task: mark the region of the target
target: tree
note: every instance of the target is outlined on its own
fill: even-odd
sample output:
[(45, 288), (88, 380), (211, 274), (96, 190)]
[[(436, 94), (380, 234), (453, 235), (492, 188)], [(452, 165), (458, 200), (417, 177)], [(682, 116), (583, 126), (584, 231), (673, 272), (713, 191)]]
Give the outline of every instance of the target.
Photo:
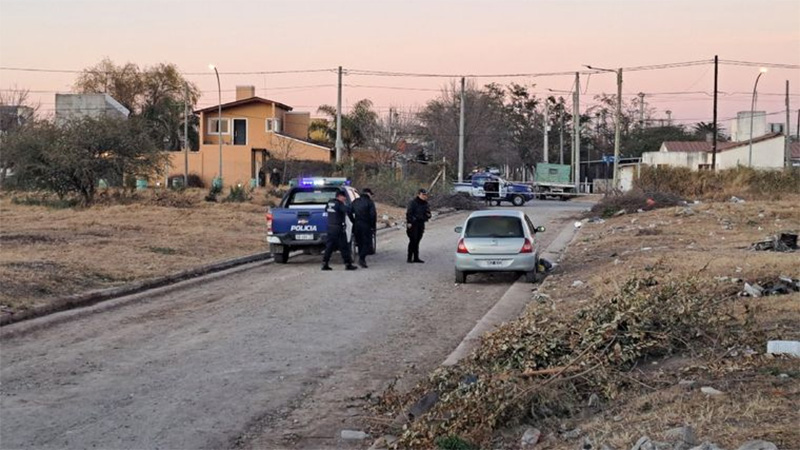
[(281, 173), (281, 184), (285, 184), (287, 180), (286, 179), (290, 165), (290, 162), (294, 160), (294, 155), (296, 148), (294, 140), (290, 138), (281, 136), (273, 136), (273, 143), (276, 144), (276, 155), (283, 163), (283, 169)]
[(123, 176), (136, 177), (148, 177), (163, 173), (169, 156), (158, 149), (150, 136), (147, 124), (141, 118), (125, 119), (107, 117), (87, 118), (70, 120), (61, 126), (56, 126), (49, 122), (37, 122), (15, 133), (3, 142), (4, 157), (14, 169), (16, 186), (24, 188), (40, 188), (49, 190), (62, 197), (74, 192), (80, 196), (84, 205), (92, 204), (100, 179), (122, 181)]
[(413, 139), (417, 128), (416, 114), (412, 111), (401, 112), (394, 108), (390, 108), (390, 112), (387, 116), (378, 119), (373, 134), (373, 150), (375, 151), (377, 161), (380, 166), (385, 166), (389, 165), (396, 160), (401, 149), (403, 143)]
[[(361, 99), (355, 104), (349, 113), (343, 113), (341, 118), (342, 140), (346, 155), (351, 158), (353, 149), (364, 147), (371, 143), (378, 125), (378, 114), (372, 109), (373, 105), (369, 99)], [(336, 122), (337, 112), (336, 108), (330, 105), (323, 105), (318, 108), (318, 112), (325, 114), (330, 119), (325, 122), (312, 122), (308, 129), (310, 133), (321, 131), (326, 137), (325, 144), (332, 146), (336, 143)]]
[[(193, 110), (201, 93), (195, 84), (186, 80), (175, 65), (163, 63), (142, 69), (133, 63), (117, 66), (110, 59), (106, 58), (96, 65), (83, 70), (76, 80), (74, 87), (77, 92), (88, 93), (107, 93), (131, 111), (132, 116), (142, 117), (149, 123), (149, 131), (155, 143), (164, 150), (179, 150), (182, 146), (182, 142), (185, 104), (188, 99), (188, 109)], [(189, 117), (190, 133), (188, 140), (192, 144), (192, 148), (197, 148), (194, 143), (199, 144), (197, 124), (199, 119), (190, 113)]]

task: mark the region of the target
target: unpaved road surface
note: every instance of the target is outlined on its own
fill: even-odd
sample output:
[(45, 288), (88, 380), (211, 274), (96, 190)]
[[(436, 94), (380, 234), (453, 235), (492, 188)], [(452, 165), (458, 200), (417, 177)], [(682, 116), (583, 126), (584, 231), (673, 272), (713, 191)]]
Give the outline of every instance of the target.
[[(516, 279), (510, 275), (474, 276), (466, 286), (453, 284), (453, 256), (457, 235), (452, 231), (467, 215), (460, 214), (429, 223), (420, 254), (427, 264), (405, 264), (406, 236), (401, 231), (381, 235), (378, 254), (370, 259), (370, 269), (347, 272), (337, 263), (332, 272), (319, 271), (319, 257), (299, 256), (286, 265), (259, 265), (221, 277), (212, 277), (180, 287), (138, 296), (137, 301), (87, 314), (75, 314), (68, 320), (52, 322), (52, 317), (0, 329), (0, 448), (213, 449), (236, 447), (255, 448), (337, 448), (355, 445), (338, 440), (340, 430), (363, 427), (361, 396), (379, 392), (399, 374), (412, 381), (440, 363)], [(559, 231), (565, 219), (588, 206), (580, 203), (533, 202), (524, 208), (537, 224), (550, 227), (539, 239), (543, 250)], [(32, 327), (43, 320), (50, 326)]]

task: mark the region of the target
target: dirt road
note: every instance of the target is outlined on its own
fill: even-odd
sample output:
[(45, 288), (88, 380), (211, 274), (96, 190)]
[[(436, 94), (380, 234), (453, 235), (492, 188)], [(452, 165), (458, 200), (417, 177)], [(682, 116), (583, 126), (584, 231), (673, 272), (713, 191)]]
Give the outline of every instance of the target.
[[(451, 230), (465, 218), (465, 213), (431, 223), (421, 245), (426, 264), (405, 264), (406, 236), (398, 231), (381, 236), (378, 254), (370, 260), (370, 269), (347, 273), (339, 263), (331, 273), (319, 271), (319, 257), (298, 257), (286, 265), (258, 265), (243, 271), (145, 295), (123, 306), (80, 315), (45, 327), (31, 328), (38, 320), (1, 329), (0, 444), (3, 448), (154, 448), (183, 449), (244, 447), (273, 448), (334, 448), (343, 444), (337, 440), (341, 428), (360, 428), (360, 396), (381, 391), (396, 375), (406, 374), (410, 381), (438, 365), (511, 284), (513, 275), (477, 276), (466, 285), (454, 286), (452, 261), (457, 235)], [(535, 202), (524, 208), (536, 223), (550, 227), (539, 243), (544, 247), (559, 232), (561, 220), (587, 207), (579, 203)]]

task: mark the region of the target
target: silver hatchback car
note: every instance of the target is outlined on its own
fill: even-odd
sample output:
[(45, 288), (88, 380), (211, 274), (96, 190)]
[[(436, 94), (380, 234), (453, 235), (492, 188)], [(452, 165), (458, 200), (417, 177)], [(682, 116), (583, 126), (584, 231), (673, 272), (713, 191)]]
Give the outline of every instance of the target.
[(491, 210), (474, 212), (467, 219), (464, 226), (456, 227), (455, 231), (460, 234), (455, 257), (455, 283), (465, 283), (468, 275), (478, 272), (519, 272), (524, 274), (527, 282), (536, 282), (539, 278), (539, 247), (534, 235), (538, 232), (544, 232), (545, 228), (541, 226), (536, 227), (524, 212), (513, 210)]

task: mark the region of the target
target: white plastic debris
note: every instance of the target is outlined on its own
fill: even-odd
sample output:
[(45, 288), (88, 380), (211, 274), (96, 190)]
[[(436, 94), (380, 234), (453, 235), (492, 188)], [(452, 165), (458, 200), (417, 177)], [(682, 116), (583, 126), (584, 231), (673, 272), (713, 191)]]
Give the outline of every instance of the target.
[(797, 357), (800, 357), (800, 341), (768, 341), (767, 346), (767, 353), (774, 354), (786, 354)]

